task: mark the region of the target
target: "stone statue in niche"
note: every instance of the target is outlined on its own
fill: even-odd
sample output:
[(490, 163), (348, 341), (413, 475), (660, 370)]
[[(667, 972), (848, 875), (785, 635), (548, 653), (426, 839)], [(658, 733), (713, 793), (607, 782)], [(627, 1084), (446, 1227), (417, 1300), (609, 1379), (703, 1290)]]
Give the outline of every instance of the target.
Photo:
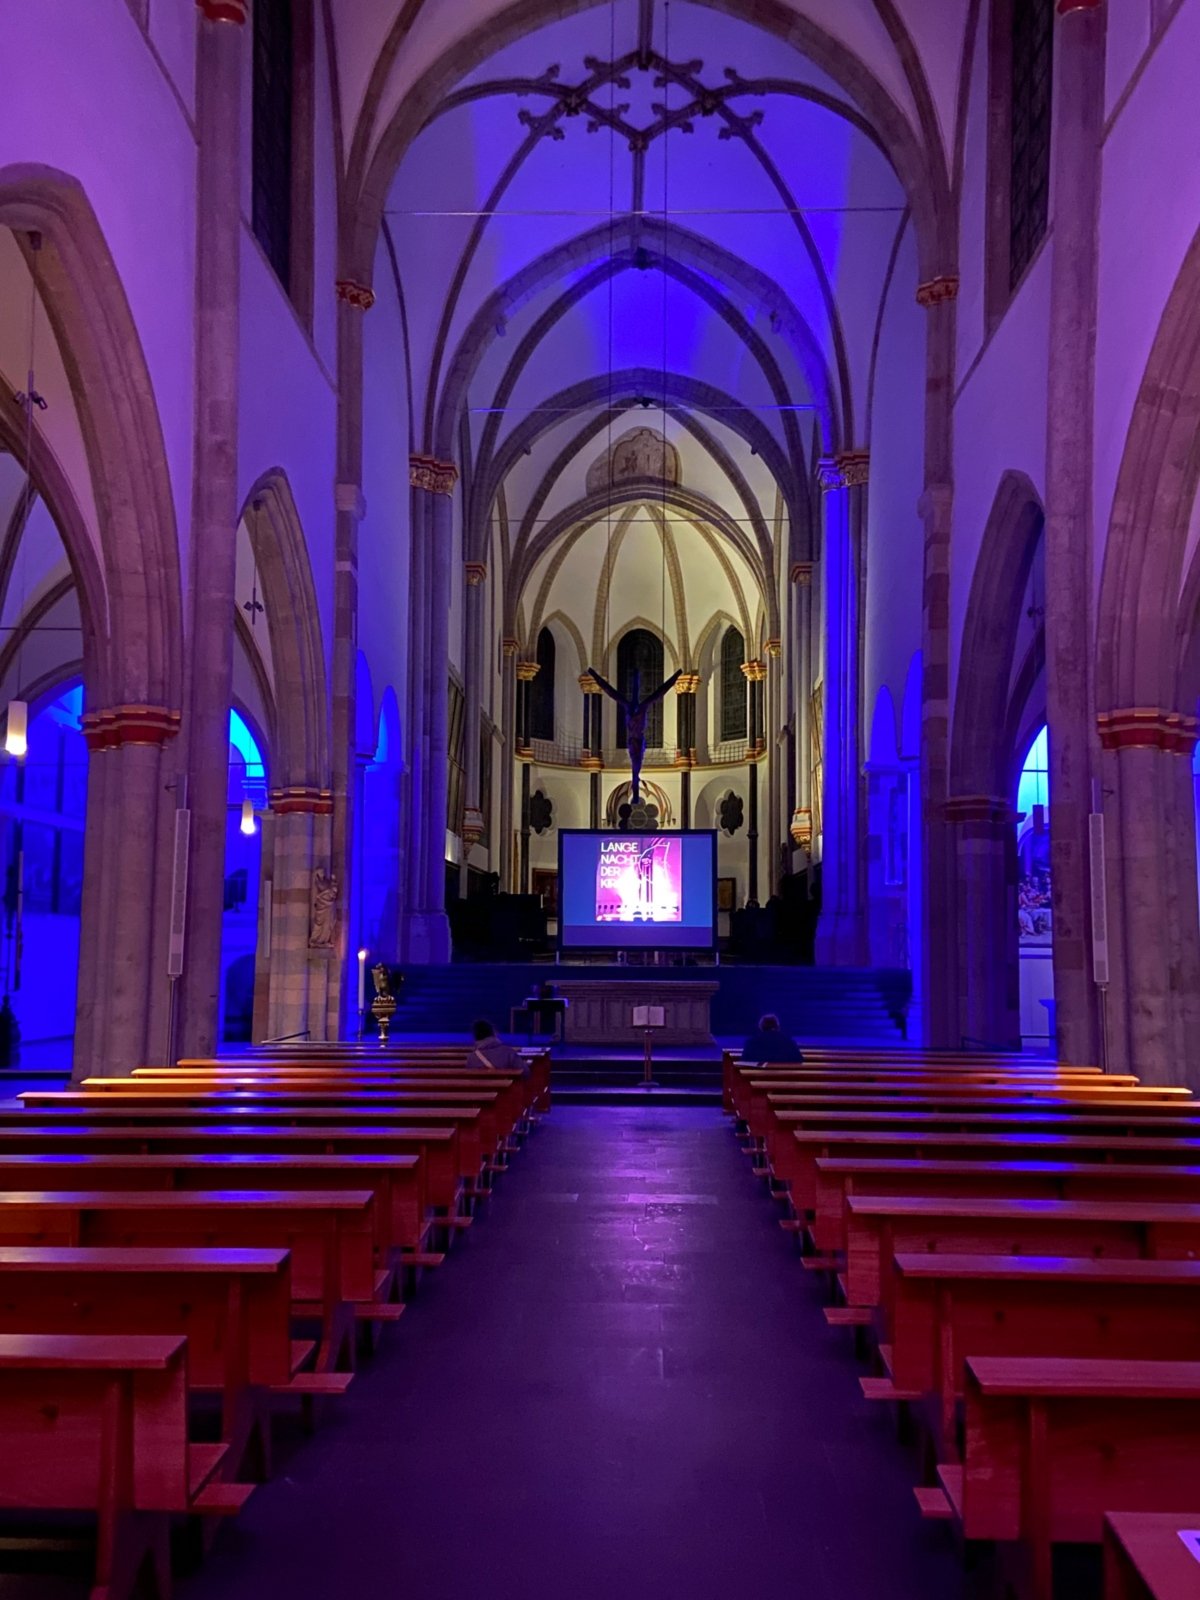
[(332, 949), (337, 931), (339, 884), (337, 876), (318, 868), (313, 875), (310, 911), (309, 947), (313, 949)]

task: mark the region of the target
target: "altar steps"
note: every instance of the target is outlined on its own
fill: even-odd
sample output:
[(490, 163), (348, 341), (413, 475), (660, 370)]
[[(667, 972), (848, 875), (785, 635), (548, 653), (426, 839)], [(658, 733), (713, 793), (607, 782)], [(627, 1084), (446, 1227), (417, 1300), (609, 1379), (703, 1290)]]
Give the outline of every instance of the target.
[(909, 973), (891, 969), (812, 968), (788, 966), (634, 966), (537, 963), (466, 963), (405, 968), (401, 1002), (393, 1025), (397, 1036), (463, 1032), (474, 1017), (488, 1017), (503, 1031), (508, 1031), (510, 1013), (540, 983), (588, 976), (600, 979), (653, 977), (664, 983), (702, 979), (720, 984), (710, 1009), (714, 1035), (744, 1038), (764, 1011), (776, 1012), (784, 1028), (802, 1041), (887, 1044), (904, 1040), (901, 1024), (909, 993)]

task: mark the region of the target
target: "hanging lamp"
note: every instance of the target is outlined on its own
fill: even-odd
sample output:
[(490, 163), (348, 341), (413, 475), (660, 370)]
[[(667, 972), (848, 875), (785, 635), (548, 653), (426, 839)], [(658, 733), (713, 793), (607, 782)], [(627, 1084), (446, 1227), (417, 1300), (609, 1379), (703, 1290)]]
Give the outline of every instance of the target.
[[(34, 408), (46, 409), (46, 402), (37, 391), (35, 379), (35, 345), (37, 290), (37, 261), (41, 246), (41, 234), (31, 231), (29, 240), (32, 262), (30, 274), (30, 301), (29, 354), (25, 394), (16, 396), (18, 403), (23, 405), (26, 413), (25, 468), (25, 495), (27, 508), (32, 495), (32, 441)], [(4, 747), (7, 754), (19, 760), (24, 759), (28, 749), (28, 703), (16, 697), (8, 704)], [(17, 684), (19, 688), (22, 636), (19, 632), (16, 665)], [(21, 615), (23, 620), (26, 596), (22, 592)]]
[(240, 830), (245, 836), (253, 836), (257, 831), (258, 826), (252, 801), (247, 797), (242, 800)]

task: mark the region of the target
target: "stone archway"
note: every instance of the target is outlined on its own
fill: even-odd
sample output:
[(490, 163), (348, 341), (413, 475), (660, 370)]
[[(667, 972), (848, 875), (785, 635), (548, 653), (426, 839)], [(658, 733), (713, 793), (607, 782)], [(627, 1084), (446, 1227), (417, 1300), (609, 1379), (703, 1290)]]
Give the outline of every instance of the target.
[(1191, 640), (1198, 625), (1195, 582), (1185, 573), (1189, 524), (1197, 491), (1197, 444), (1200, 439), (1200, 233), (1193, 239), (1164, 309), (1132, 413), (1112, 506), (1099, 594), (1095, 671), (1107, 833), (1108, 919), (1111, 981), (1108, 996), (1110, 1062), (1115, 1068), (1135, 1070), (1150, 1082), (1200, 1082), (1200, 936), (1196, 890), (1196, 843), (1190, 755), (1195, 743), (1198, 679)]
[(1016, 907), (1016, 855), (1010, 796), (1015, 749), (1007, 733), (1013, 722), (1012, 685), (1022, 609), (1044, 522), (1039, 494), (1025, 474), (1009, 470), (1001, 478), (984, 531), (969, 595), (955, 695), (947, 818), (951, 826), (956, 885), (957, 938), (953, 941), (959, 1029), (963, 1039), (1000, 1047), (1019, 1047), (1021, 1035)]
[[(287, 477), (280, 468), (263, 473), (248, 493), (242, 515), (262, 585), (271, 649), (275, 719), (272, 778), (262, 852), (263, 887), (269, 897), (271, 925), (269, 959), (260, 950), (256, 975), (255, 1028), (259, 1037), (282, 1037), (306, 1031), (314, 1037), (337, 1036), (336, 949), (310, 950), (310, 906), (314, 872), (331, 870), (331, 822), (333, 809), (329, 765), (329, 697), (319, 611), (306, 542)], [(350, 885), (341, 883), (339, 941), (346, 944)]]
[[(99, 1059), (118, 1071), (167, 1052), (170, 994), (165, 976), (173, 799), (168, 792), (168, 742), (178, 729), (182, 696), (182, 600), (176, 522), (160, 422), (138, 333), (106, 241), (81, 185), (73, 177), (45, 165), (22, 164), (0, 168), (0, 222), (28, 245), (29, 234), (39, 234), (38, 280), (41, 297), (68, 373), (97, 510), (96, 551), (67, 497), (59, 495), (60, 529), (80, 585), (81, 604), (94, 620), (85, 729), (97, 759), (90, 766), (75, 1053), (77, 1072), (91, 1070)], [(98, 982), (101, 951), (105, 962), (104, 983)]]

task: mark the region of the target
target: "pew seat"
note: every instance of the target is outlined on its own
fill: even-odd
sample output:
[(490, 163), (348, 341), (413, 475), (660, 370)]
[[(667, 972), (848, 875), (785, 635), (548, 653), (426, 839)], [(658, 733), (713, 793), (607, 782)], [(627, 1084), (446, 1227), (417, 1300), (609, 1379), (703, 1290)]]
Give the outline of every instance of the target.
[(157, 1597), (170, 1595), (169, 1520), (172, 1515), (224, 1516), (237, 1513), (253, 1488), (220, 1479), (226, 1446), (189, 1442), (187, 1411), (187, 1340), (175, 1335), (0, 1335), (0, 1502), (12, 1511), (93, 1513), (97, 1521), (97, 1543), (91, 1600), (131, 1600), (145, 1577)]
[(1109, 1512), (1104, 1519), (1103, 1542), (1104, 1572), (1104, 1600), (1195, 1600), (1200, 1594), (1200, 1509), (1189, 1514)]

